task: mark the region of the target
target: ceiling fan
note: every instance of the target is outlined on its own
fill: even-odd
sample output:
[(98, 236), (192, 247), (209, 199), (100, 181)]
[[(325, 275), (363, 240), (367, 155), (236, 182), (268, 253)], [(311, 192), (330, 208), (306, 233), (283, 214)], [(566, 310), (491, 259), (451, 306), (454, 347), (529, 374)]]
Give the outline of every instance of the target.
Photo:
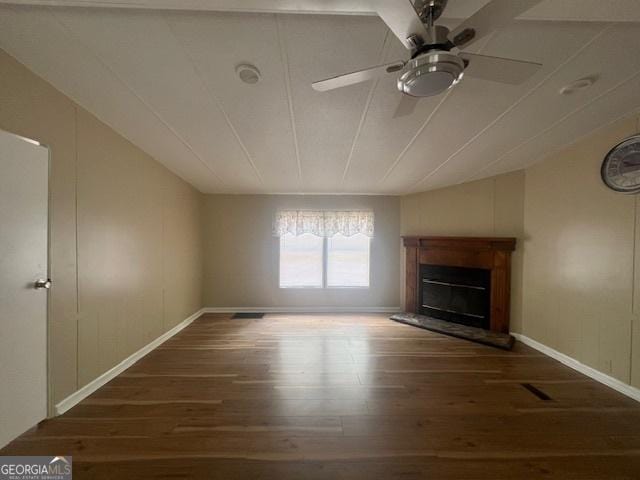
[(411, 53), (410, 60), (402, 60), (341, 75), (313, 83), (312, 87), (318, 91), (326, 91), (362, 82), (387, 75), (397, 74), (397, 87), (404, 95), (394, 117), (407, 115), (412, 112), (419, 98), (437, 95), (459, 83), (465, 75), (508, 84), (520, 84), (533, 75), (542, 65), (538, 63), (469, 53), (460, 50), (469, 46), (479, 39), (508, 24), (516, 17), (538, 4), (542, 0), (492, 0), (452, 31), (443, 25), (434, 25), (446, 8), (447, 0), (416, 0), (413, 5), (410, 0), (376, 0), (375, 4), (379, 15), (391, 30)]

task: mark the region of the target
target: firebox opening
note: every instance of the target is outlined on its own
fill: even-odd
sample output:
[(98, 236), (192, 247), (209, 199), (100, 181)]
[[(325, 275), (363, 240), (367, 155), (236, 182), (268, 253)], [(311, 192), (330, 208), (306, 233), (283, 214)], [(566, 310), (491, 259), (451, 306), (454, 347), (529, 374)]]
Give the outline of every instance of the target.
[(428, 265), (420, 265), (420, 298), (419, 309), (421, 314), (465, 325), (488, 329), (490, 328), (490, 311), (491, 271), (486, 269)]

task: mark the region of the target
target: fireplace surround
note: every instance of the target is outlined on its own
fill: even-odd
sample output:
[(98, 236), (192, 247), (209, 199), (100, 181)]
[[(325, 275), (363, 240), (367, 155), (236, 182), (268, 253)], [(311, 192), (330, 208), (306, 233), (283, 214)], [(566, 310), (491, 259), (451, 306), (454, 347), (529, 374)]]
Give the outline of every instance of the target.
[(515, 250), (516, 239), (508, 237), (425, 237), (407, 236), (402, 238), (406, 251), (405, 292), (405, 311), (412, 313), (417, 313), (464, 325), (475, 326), (496, 332), (509, 333), (510, 287), (510, 274), (511, 252)]

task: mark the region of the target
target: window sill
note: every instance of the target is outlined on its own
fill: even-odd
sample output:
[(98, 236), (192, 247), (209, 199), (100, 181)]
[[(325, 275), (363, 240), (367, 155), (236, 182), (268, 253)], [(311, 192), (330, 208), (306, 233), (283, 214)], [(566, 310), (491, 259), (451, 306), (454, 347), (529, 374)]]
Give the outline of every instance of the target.
[(321, 286), (279, 286), (279, 289), (288, 290), (321, 290), (324, 288)]
[(331, 290), (368, 290), (371, 288), (368, 286), (328, 286), (324, 289)]
[(279, 286), (279, 289), (286, 290), (369, 290), (371, 286), (329, 286), (323, 287), (317, 286), (319, 287), (313, 286)]

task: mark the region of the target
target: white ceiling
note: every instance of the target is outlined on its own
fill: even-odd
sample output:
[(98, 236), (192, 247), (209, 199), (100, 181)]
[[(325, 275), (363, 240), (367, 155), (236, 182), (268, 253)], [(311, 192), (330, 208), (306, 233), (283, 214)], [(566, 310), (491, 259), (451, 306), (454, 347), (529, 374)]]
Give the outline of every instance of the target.
[[(240, 12), (283, 13), (376, 15), (381, 6), (393, 6), (394, 2), (407, 0), (0, 0), (0, 3), (27, 5), (149, 9)], [(532, 20), (599, 21), (614, 21), (627, 22), (640, 20), (640, 11), (637, 6), (638, 0), (546, 0), (527, 11), (520, 18)], [(443, 18), (450, 19), (463, 19), (469, 17), (490, 0), (450, 0)]]
[[(401, 194), (436, 188), (523, 168), (608, 122), (640, 110), (640, 23), (614, 20), (640, 20), (640, 1), (598, 0), (598, 10), (577, 8), (592, 0), (546, 0), (527, 15), (546, 20), (521, 20), (472, 47), (481, 53), (541, 62), (544, 68), (522, 86), (509, 86), (468, 78), (444, 95), (421, 100), (411, 117), (392, 118), (400, 97), (391, 78), (324, 93), (312, 91), (311, 81), (408, 56), (403, 47), (376, 15), (335, 15), (56, 7), (0, 5), (0, 46), (44, 78), (203, 192), (264, 193), (353, 193)], [(232, 5), (250, 9), (259, 3), (264, 11), (317, 10), (320, 4), (342, 13), (369, 13), (373, 1), (246, 0)], [(238, 63), (252, 63), (260, 69), (263, 79), (256, 85), (242, 84), (233, 71)], [(599, 79), (590, 89), (566, 97), (557, 91), (571, 81), (594, 74)], [(466, 16), (485, 2), (481, 0), (450, 0), (449, 16)], [(230, 9), (230, 0), (184, 0), (181, 7)], [(176, 6), (175, 0), (140, 0), (123, 4)], [(106, 4), (106, 0), (41, 1), (35, 3)], [(551, 18), (584, 20), (568, 22)]]

